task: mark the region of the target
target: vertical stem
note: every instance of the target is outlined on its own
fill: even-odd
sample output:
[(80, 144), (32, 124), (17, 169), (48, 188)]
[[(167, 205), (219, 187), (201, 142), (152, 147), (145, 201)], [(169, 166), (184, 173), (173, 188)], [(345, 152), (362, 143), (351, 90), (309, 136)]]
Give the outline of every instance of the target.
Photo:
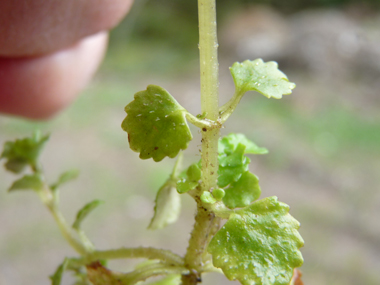
[[(219, 84), (218, 73), (219, 67), (217, 53), (218, 46), (216, 28), (216, 9), (215, 0), (198, 0), (199, 26), (199, 34), (200, 40), (199, 44), (200, 54), (201, 93), (201, 111), (206, 114), (206, 119), (217, 121), (219, 114)], [(219, 128), (202, 128), (202, 169), (203, 173), (202, 182), (203, 180), (202, 190), (207, 191), (216, 186), (216, 182), (218, 165), (218, 154), (217, 150), (219, 135)]]
[[(202, 207), (202, 203), (199, 197), (204, 191), (210, 191), (217, 186), (218, 154), (218, 142), (220, 131), (216, 123), (211, 126), (202, 128), (202, 181), (201, 188), (198, 192), (195, 198), (198, 205), (194, 228), (192, 232), (185, 258), (185, 264), (190, 270), (190, 274), (182, 277), (182, 285), (194, 285), (201, 281), (201, 275), (205, 262), (209, 261), (209, 255), (206, 250), (209, 242), (219, 227), (220, 219), (215, 217), (214, 213)], [(219, 67), (217, 53), (218, 46), (216, 28), (216, 5), (215, 0), (198, 0), (199, 28), (199, 36), (201, 88), (201, 112), (206, 115), (206, 119), (213, 122), (217, 122), (219, 115), (219, 86), (218, 71)]]

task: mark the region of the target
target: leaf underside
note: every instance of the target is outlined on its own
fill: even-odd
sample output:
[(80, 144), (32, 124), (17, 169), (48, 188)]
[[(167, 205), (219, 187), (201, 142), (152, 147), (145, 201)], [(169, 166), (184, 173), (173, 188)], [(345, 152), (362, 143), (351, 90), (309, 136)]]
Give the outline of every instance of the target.
[(173, 223), (177, 220), (180, 213), (181, 203), (180, 196), (177, 191), (173, 181), (169, 180), (160, 188), (157, 194), (155, 202), (154, 215), (148, 228), (153, 230), (157, 229), (161, 229), (165, 227), (169, 224)]
[(242, 63), (237, 62), (233, 64), (230, 70), (238, 93), (243, 94), (248, 91), (256, 91), (269, 98), (281, 99), (283, 95), (289, 95), (295, 87), (295, 83), (289, 82), (285, 74), (279, 70), (276, 62), (265, 62), (261, 59), (257, 59), (252, 61), (247, 60)]
[(153, 85), (149, 85), (146, 90), (136, 93), (133, 101), (126, 106), (125, 109), (127, 116), (122, 123), (122, 127), (128, 134), (129, 145), (132, 150), (140, 153), (140, 158), (143, 159), (153, 158), (154, 161), (160, 161), (166, 157), (174, 158), (180, 150), (186, 149), (192, 136), (185, 117), (185, 110), (166, 90), (158, 86)]
[(293, 269), (302, 265), (303, 259), (299, 249), (303, 245), (303, 241), (297, 230), (300, 224), (293, 217), (288, 214), (289, 207), (287, 205), (277, 201), (277, 197), (270, 197), (258, 201), (243, 209), (237, 211), (232, 215), (224, 226), (217, 233), (209, 244), (208, 250), (212, 255), (214, 266), (222, 269), (227, 278), (231, 280), (237, 279), (244, 285), (289, 285), (293, 273)]

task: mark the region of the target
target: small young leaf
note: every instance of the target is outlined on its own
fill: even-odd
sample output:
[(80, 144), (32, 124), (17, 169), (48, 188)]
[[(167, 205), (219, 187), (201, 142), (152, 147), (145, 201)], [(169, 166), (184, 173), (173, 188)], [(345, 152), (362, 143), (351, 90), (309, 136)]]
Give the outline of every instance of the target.
[(57, 181), (49, 187), (53, 190), (57, 189), (58, 188), (63, 184), (75, 179), (79, 176), (79, 170), (75, 169), (71, 169), (73, 170), (69, 170), (61, 174)]
[(4, 144), (4, 148), (0, 158), (1, 159), (5, 158), (7, 160), (5, 164), (5, 168), (10, 171), (15, 173), (19, 173), (28, 165), (33, 167), (37, 165), (37, 161), (40, 154), (45, 144), (49, 138), (49, 135), (41, 136), (39, 132), (35, 132), (32, 137), (22, 139), (18, 139), (14, 141), (9, 141)]
[(234, 152), (239, 144), (245, 145), (245, 149), (244, 153), (247, 154), (265, 154), (269, 151), (265, 148), (259, 147), (253, 142), (246, 138), (247, 137), (243, 134), (236, 134), (232, 133), (228, 135), (219, 140), (219, 142), (218, 149), (220, 153), (223, 153), (230, 154)]
[(201, 196), (200, 198), (203, 203), (212, 204), (216, 203), (217, 200), (216, 200), (210, 192), (206, 191), (204, 191)]
[(244, 144), (238, 144), (237, 148), (230, 154), (221, 154), (218, 158), (219, 160), (218, 179), (217, 183), (219, 187), (224, 187), (233, 182), (239, 179), (243, 173), (247, 171), (249, 166), (250, 160), (248, 157), (244, 156), (245, 148)]
[(303, 261), (299, 248), (303, 246), (303, 240), (297, 230), (300, 223), (288, 214), (289, 208), (286, 204), (277, 201), (277, 197), (269, 197), (256, 202), (247, 207), (232, 214), (226, 224), (217, 233), (213, 238), (208, 246), (208, 250), (212, 255), (214, 266), (222, 269), (227, 278), (231, 280), (237, 279), (244, 285), (258, 284), (273, 285), (288, 285), (293, 275), (293, 269), (302, 265)]
[(225, 192), (224, 189), (220, 188), (217, 188), (213, 190), (212, 193), (213, 197), (217, 200), (219, 201), (223, 199), (222, 198), (225, 196)]
[(101, 204), (104, 202), (99, 200), (95, 200), (93, 201), (88, 203), (80, 210), (78, 212), (76, 216), (76, 219), (72, 226), (75, 229), (79, 230), (82, 222), (88, 215), (88, 214)]
[(149, 85), (145, 91), (141, 91), (135, 94), (134, 100), (125, 107), (127, 116), (122, 123), (122, 127), (128, 134), (129, 145), (132, 150), (140, 153), (140, 158), (143, 159), (153, 158), (154, 161), (160, 161), (167, 156), (173, 158), (177, 155), (179, 151), (187, 148), (189, 141), (193, 138), (185, 118), (186, 110), (164, 89), (158, 86), (153, 85)]
[(180, 196), (177, 191), (174, 184), (175, 184), (170, 178), (159, 190), (156, 197), (155, 203), (155, 207), (154, 209), (155, 213), (152, 219), (148, 228), (153, 230), (157, 229), (161, 229), (165, 227), (169, 224), (173, 223), (177, 220), (180, 213), (181, 203)]
[(57, 269), (53, 275), (49, 277), (51, 279), (52, 283), (52, 285), (59, 285), (61, 284), (62, 276), (67, 267), (69, 263), (69, 261), (66, 257), (63, 262)]
[(181, 179), (177, 181), (177, 186), (176, 186), (178, 193), (182, 194), (194, 189), (199, 185), (199, 181), (201, 178), (201, 170), (198, 164), (197, 163), (190, 165), (189, 168), (188, 168), (185, 175), (181, 175)]
[(248, 60), (241, 63), (235, 62), (230, 69), (235, 85), (237, 92), (243, 94), (248, 91), (256, 91), (269, 98), (272, 97), (278, 99), (282, 98), (282, 95), (289, 95), (295, 87), (295, 83), (289, 82), (285, 74), (279, 70), (276, 62), (270, 62), (264, 63), (262, 59), (257, 59), (253, 61)]
[(191, 165), (190, 165), (187, 171), (187, 176), (190, 181), (199, 181), (201, 178), (201, 170), (198, 164), (193, 164)]
[(43, 186), (43, 182), (41, 176), (37, 174), (34, 174), (30, 175), (26, 175), (19, 179), (14, 182), (8, 190), (9, 192), (17, 190), (37, 190), (35, 191), (41, 190)]
[(223, 198), (223, 202), (227, 207), (232, 209), (235, 208), (248, 206), (252, 202), (256, 200), (260, 197), (261, 191), (259, 184), (259, 179), (253, 174), (248, 171), (244, 172), (239, 180), (230, 184), (225, 190), (225, 195)]

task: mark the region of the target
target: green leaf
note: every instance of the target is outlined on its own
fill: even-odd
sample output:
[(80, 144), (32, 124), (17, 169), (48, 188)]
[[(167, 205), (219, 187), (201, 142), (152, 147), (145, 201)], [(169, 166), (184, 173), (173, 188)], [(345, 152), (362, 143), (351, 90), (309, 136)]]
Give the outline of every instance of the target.
[(187, 148), (189, 141), (193, 138), (185, 118), (186, 110), (181, 106), (177, 102), (166, 90), (158, 86), (153, 85), (149, 85), (145, 91), (141, 91), (135, 94), (133, 101), (125, 107), (127, 116), (122, 123), (122, 127), (128, 134), (129, 145), (132, 150), (140, 153), (140, 158), (143, 159), (153, 158), (154, 161), (160, 161), (167, 156), (173, 158), (177, 155), (179, 151)]
[(248, 60), (241, 63), (235, 62), (230, 69), (235, 85), (237, 92), (243, 94), (248, 91), (256, 91), (269, 98), (272, 97), (278, 99), (282, 98), (282, 95), (287, 95), (292, 93), (292, 89), (295, 89), (295, 83), (289, 82), (287, 76), (279, 70), (276, 62), (270, 62), (264, 63), (262, 59), (257, 59), (253, 61)]
[(201, 178), (201, 170), (197, 162), (194, 164), (190, 165), (188, 169), (187, 170), (185, 175), (181, 175), (181, 179), (177, 181), (177, 186), (176, 186), (178, 193), (182, 194), (194, 189), (199, 185), (199, 181)]
[(219, 187), (224, 187), (233, 182), (239, 179), (243, 173), (247, 171), (249, 166), (250, 160), (248, 157), (244, 156), (245, 149), (244, 145), (239, 143), (236, 149), (230, 154), (221, 154), (218, 158), (219, 160), (218, 179), (217, 183)]
[(223, 198), (223, 202), (227, 207), (232, 209), (234, 208), (247, 206), (259, 198), (261, 194), (261, 190), (259, 184), (259, 179), (253, 174), (248, 171), (243, 173), (239, 180), (230, 184), (225, 190), (225, 195)]
[(171, 274), (160, 280), (152, 283), (148, 283), (147, 285), (179, 285), (181, 282), (181, 275), (173, 274)]
[(177, 191), (175, 185), (175, 181), (174, 183), (170, 178), (159, 190), (156, 197), (155, 204), (155, 213), (152, 219), (148, 228), (153, 230), (157, 229), (161, 229), (165, 227), (169, 224), (173, 223), (177, 220), (180, 213), (181, 203), (180, 196)]
[(93, 201), (88, 203), (80, 210), (78, 212), (76, 216), (76, 219), (72, 226), (74, 229), (79, 230), (82, 222), (88, 215), (88, 214), (101, 204), (104, 202), (99, 200), (95, 200)]
[(243, 209), (239, 210), (232, 214), (226, 224), (217, 233), (213, 238), (208, 246), (208, 250), (212, 255), (213, 263), (215, 267), (221, 268), (228, 279), (233, 280), (237, 279), (244, 285), (260, 284), (265, 285), (289, 285), (293, 273), (293, 269), (302, 265), (303, 261), (299, 248), (303, 246), (303, 240), (297, 230), (301, 224), (288, 214), (289, 208), (286, 204), (277, 201), (277, 197), (270, 197), (258, 201)]
[(217, 200), (219, 201), (223, 199), (222, 198), (225, 196), (225, 192), (224, 189), (220, 188), (217, 188), (213, 190), (212, 193), (213, 197)]
[(258, 147), (255, 143), (248, 139), (246, 137), (244, 134), (236, 134), (232, 133), (228, 135), (219, 140), (219, 142), (218, 149), (220, 153), (223, 153), (230, 154), (234, 152), (239, 144), (245, 145), (245, 149), (244, 153), (247, 154), (265, 154), (269, 152), (266, 148)]
[(204, 191), (201, 196), (200, 198), (203, 203), (212, 204), (216, 203), (217, 200), (216, 200), (210, 192), (206, 191)]
[(49, 138), (49, 135), (41, 136), (39, 132), (35, 132), (32, 137), (28, 137), (23, 139), (18, 139), (14, 141), (9, 141), (4, 144), (4, 148), (2, 153), (0, 159), (6, 159), (5, 168), (10, 171), (15, 173), (19, 173), (27, 166), (35, 167), (37, 164), (38, 158), (45, 144)]
[(8, 190), (9, 192), (17, 190), (35, 190), (37, 191), (42, 189), (44, 184), (42, 179), (40, 175), (38, 174), (34, 174), (30, 175), (26, 175), (19, 179), (14, 182)]
[(79, 175), (79, 170), (75, 169), (71, 169), (73, 170), (69, 170), (61, 174), (57, 181), (49, 187), (53, 190), (54, 190), (60, 187), (61, 185), (66, 183), (77, 178)]
[(60, 285), (61, 283), (62, 278), (63, 274), (67, 267), (69, 263), (69, 259), (65, 258), (62, 264), (58, 267), (56, 271), (53, 275), (49, 277), (51, 279), (52, 283), (52, 285)]

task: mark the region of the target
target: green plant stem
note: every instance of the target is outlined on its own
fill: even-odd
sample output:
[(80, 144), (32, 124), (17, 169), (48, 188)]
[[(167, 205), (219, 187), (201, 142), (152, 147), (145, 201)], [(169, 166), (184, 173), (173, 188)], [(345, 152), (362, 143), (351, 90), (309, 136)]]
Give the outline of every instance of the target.
[(204, 120), (199, 119), (190, 113), (189, 114), (186, 110), (186, 115), (185, 115), (187, 120), (194, 125), (202, 129), (203, 128), (212, 128), (214, 124), (214, 122), (207, 120), (202, 119)]
[(67, 223), (64, 217), (60, 211), (58, 206), (56, 197), (57, 193), (53, 194), (53, 192), (45, 182), (43, 187), (38, 193), (42, 201), (47, 207), (51, 213), (57, 224), (63, 236), (73, 249), (78, 253), (83, 256), (87, 254), (89, 250), (78, 238), (77, 239), (73, 230)]
[(82, 260), (86, 263), (90, 263), (98, 260), (107, 259), (112, 259), (135, 258), (145, 258), (154, 260), (155, 259), (163, 261), (168, 264), (183, 266), (184, 262), (183, 263), (183, 258), (175, 254), (168, 250), (159, 249), (148, 247), (140, 247), (138, 248), (123, 248), (112, 250), (99, 251), (95, 251), (91, 253), (85, 258)]
[(226, 121), (229, 117), (234, 111), (239, 103), (244, 94), (245, 93), (239, 92), (235, 92), (235, 93), (231, 99), (219, 109), (220, 121), (221, 124), (225, 123)]
[(218, 48), (216, 27), (216, 5), (215, 0), (198, 0), (199, 28), (200, 42), (199, 40), (200, 60), (201, 90), (201, 111), (205, 116), (205, 120), (213, 122), (212, 128), (207, 126), (202, 127), (202, 182), (200, 191), (194, 197), (198, 205), (198, 209), (194, 226), (185, 258), (185, 265), (190, 270), (191, 274), (182, 276), (182, 285), (189, 285), (197, 284), (201, 279), (201, 275), (205, 262), (209, 261), (209, 256), (206, 251), (209, 242), (219, 227), (220, 218), (216, 218), (214, 214), (203, 207), (199, 196), (205, 191), (210, 191), (217, 186), (218, 156), (218, 140), (220, 135), (219, 112), (219, 86), (218, 71), (219, 67), (217, 53)]
[(148, 278), (159, 275), (178, 274), (184, 274), (189, 273), (187, 269), (183, 267), (179, 267), (169, 266), (165, 264), (157, 263), (155, 264), (150, 264), (136, 270), (130, 273), (125, 274), (121, 276), (117, 279), (121, 281), (121, 284), (125, 284), (132, 285), (145, 280)]

